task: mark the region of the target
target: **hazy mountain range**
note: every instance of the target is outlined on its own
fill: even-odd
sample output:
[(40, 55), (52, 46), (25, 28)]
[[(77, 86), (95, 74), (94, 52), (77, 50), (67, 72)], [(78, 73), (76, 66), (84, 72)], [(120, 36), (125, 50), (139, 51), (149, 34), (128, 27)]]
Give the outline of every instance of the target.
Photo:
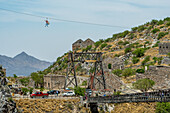
[(24, 52), (21, 53), (12, 58), (10, 57), (0, 55), (0, 65), (1, 65), (6, 69), (7, 75), (8, 76), (13, 76), (13, 74), (15, 74), (19, 76), (19, 75), (26, 76), (30, 75), (33, 71), (34, 72), (38, 71), (43, 70), (51, 65), (52, 63), (45, 61), (40, 60), (32, 56), (31, 56)]

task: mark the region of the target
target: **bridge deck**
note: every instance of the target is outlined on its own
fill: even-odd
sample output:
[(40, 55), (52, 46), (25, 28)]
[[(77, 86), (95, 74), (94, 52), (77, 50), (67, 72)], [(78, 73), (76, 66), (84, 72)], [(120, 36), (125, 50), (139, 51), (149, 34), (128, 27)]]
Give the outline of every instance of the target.
[(88, 103), (121, 103), (136, 102), (170, 102), (170, 90), (165, 90), (167, 91), (163, 91), (159, 92), (161, 91), (156, 92), (142, 93), (127, 94), (125, 95), (112, 96), (100, 97), (101, 96), (97, 97), (89, 97), (88, 99)]

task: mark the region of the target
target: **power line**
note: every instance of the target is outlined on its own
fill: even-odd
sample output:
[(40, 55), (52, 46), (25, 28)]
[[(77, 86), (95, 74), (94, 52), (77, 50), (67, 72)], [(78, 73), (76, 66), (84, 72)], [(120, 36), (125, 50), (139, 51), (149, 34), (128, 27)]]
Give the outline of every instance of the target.
[[(71, 20), (61, 19), (50, 17), (48, 17), (50, 19), (53, 20), (61, 21), (68, 22), (77, 23), (84, 24), (95, 25), (99, 26), (112, 27), (126, 28), (129, 28), (124, 26), (108, 25), (104, 24), (93, 23), (87, 22), (77, 21)], [(1, 10), (11, 12), (25, 15), (30, 16), (32, 16), (40, 18), (48, 18), (47, 17), (38, 15), (28, 13), (20, 12), (12, 10), (1, 8), (0, 9)]]

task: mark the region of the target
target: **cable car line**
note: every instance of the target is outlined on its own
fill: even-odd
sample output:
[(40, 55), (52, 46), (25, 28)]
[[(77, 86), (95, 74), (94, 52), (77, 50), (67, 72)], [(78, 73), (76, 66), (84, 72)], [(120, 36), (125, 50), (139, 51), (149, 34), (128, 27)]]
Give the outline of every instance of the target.
[(32, 16), (40, 18), (48, 18), (48, 19), (60, 21), (69, 22), (75, 23), (86, 24), (99, 26), (112, 27), (127, 28), (125, 29), (129, 28), (124, 26), (108, 25), (104, 24), (93, 23), (80, 21), (68, 20), (64, 19), (60, 19), (51, 17), (47, 17), (33, 14), (21, 12), (16, 11), (2, 8), (0, 8), (0, 10), (11, 12), (25, 15)]

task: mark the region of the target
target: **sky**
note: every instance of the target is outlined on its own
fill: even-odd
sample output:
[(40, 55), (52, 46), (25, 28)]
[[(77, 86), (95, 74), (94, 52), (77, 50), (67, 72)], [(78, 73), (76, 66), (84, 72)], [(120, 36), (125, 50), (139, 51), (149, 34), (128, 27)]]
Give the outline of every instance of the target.
[[(79, 39), (87, 40), (85, 39), (89, 38), (95, 41), (112, 37), (113, 34), (121, 32), (125, 30), (130, 30), (130, 28), (143, 24), (152, 20), (153, 19), (162, 19), (166, 17), (170, 17), (170, 0), (0, 0), (0, 40), (1, 44), (0, 51), (0, 55), (4, 55), (12, 57), (24, 51), (26, 53), (39, 59), (48, 61), (52, 62), (56, 61), (57, 57), (58, 57), (71, 50), (72, 43)], [(31, 16), (2, 10), (3, 9), (10, 10), (22, 13), (30, 14), (35, 15), (40, 17)], [(83, 22), (90, 23), (108, 25), (113, 27), (89, 24), (75, 23), (77, 22)], [(50, 23), (49, 27), (45, 27), (45, 19), (48, 18)], [(73, 22), (59, 21), (58, 19), (64, 20), (77, 21)]]

